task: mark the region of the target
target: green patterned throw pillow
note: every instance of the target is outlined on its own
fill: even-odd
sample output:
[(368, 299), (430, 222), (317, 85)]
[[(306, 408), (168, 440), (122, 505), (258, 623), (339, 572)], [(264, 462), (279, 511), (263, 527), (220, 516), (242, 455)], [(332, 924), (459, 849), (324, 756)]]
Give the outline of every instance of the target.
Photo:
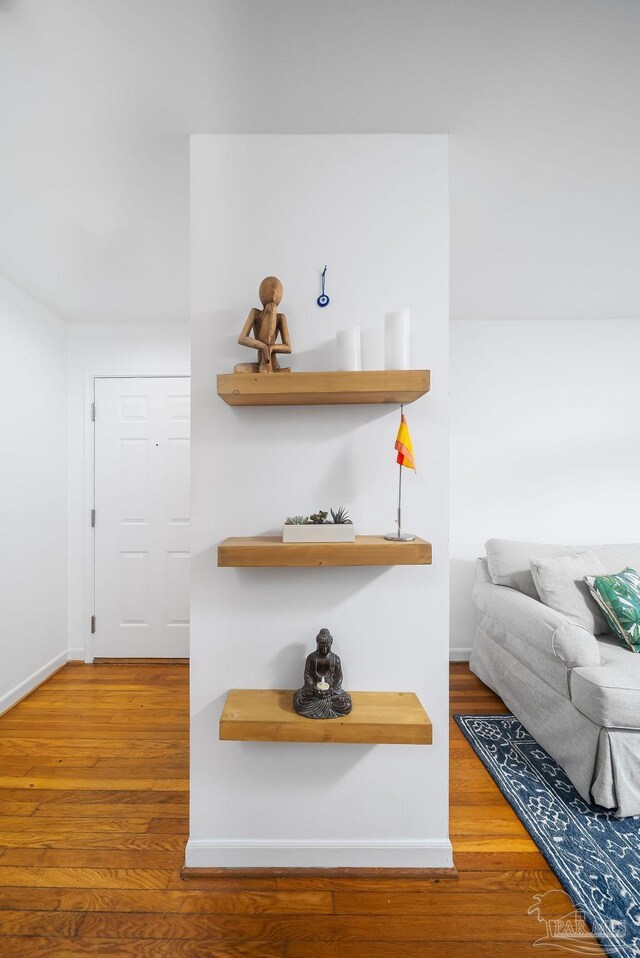
[(615, 575), (585, 576), (585, 580), (594, 598), (600, 607), (613, 633), (618, 636), (624, 646), (633, 652), (640, 653), (640, 575), (633, 569), (627, 568)]

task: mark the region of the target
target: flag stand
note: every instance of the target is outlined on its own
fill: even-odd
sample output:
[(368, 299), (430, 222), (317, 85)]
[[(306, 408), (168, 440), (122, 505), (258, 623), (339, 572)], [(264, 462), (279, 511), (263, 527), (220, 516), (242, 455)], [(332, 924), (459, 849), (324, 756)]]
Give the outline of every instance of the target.
[[(416, 536), (410, 533), (403, 533), (401, 526), (401, 507), (402, 485), (402, 477), (403, 465), (399, 464), (398, 500), (397, 517), (397, 532), (385, 534), (385, 540), (400, 542), (407, 542), (415, 540)], [(401, 417), (403, 413), (404, 404), (401, 404)]]

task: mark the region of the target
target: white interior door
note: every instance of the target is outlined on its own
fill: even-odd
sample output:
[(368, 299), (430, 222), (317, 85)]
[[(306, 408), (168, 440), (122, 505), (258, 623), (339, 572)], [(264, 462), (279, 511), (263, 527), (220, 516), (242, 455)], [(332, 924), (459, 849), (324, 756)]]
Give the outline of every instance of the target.
[(185, 377), (97, 379), (95, 383), (95, 612), (96, 618), (95, 651), (96, 657), (186, 657), (189, 649), (189, 588), (190, 520), (189, 471), (190, 452), (190, 379)]

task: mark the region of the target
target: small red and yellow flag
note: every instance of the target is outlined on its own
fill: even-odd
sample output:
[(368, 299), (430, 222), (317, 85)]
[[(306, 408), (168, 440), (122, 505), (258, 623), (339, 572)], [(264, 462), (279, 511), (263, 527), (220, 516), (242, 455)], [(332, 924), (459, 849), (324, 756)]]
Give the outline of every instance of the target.
[(395, 448), (397, 451), (397, 463), (401, 465), (416, 471), (414, 457), (412, 442), (405, 416), (402, 414), (400, 424), (395, 443)]

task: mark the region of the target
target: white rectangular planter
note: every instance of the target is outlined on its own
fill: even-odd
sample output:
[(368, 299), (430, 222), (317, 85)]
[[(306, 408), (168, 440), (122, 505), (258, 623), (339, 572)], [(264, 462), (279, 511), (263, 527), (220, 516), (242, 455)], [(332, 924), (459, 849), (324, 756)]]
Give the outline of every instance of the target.
[(283, 529), (283, 543), (298, 543), (309, 542), (313, 543), (330, 542), (355, 542), (355, 528), (353, 524), (343, 524), (326, 523), (322, 524), (284, 524)]

